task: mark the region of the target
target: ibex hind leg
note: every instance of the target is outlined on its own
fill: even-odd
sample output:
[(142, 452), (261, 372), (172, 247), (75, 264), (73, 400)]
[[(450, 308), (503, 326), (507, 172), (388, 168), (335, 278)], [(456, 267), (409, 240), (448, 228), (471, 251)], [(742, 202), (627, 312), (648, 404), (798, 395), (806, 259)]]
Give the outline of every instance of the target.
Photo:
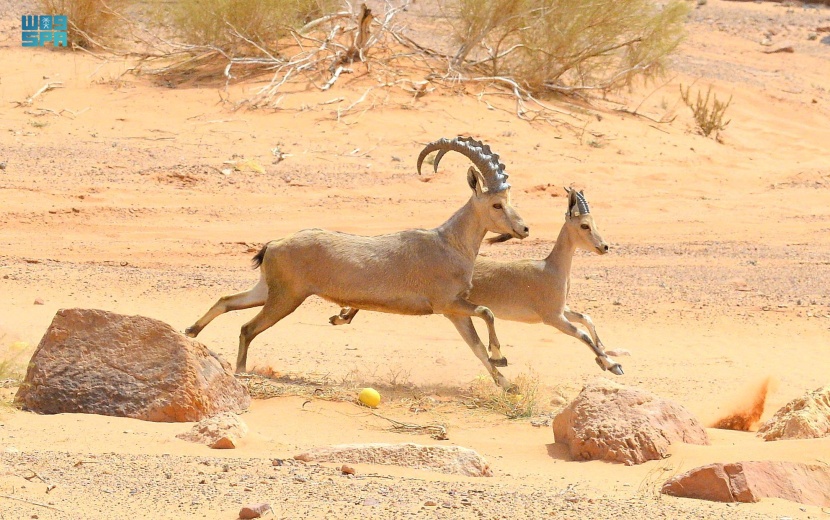
[(236, 368), (236, 373), (243, 373), (247, 371), (247, 354), (248, 348), (252, 340), (261, 333), (275, 324), (286, 316), (290, 314), (303, 302), (305, 298), (278, 297), (271, 297), (268, 298), (260, 312), (250, 321), (241, 327), (239, 341), (239, 347)]
[(209, 310), (206, 314), (195, 323), (185, 330), (185, 334), (190, 337), (196, 337), (201, 331), (205, 327), (214, 319), (220, 315), (227, 312), (261, 306), (265, 304), (268, 294), (268, 288), (265, 281), (262, 277), (257, 284), (251, 289), (247, 291), (231, 295), (221, 297)]
[(358, 313), (359, 309), (349, 307), (345, 307), (340, 310), (339, 314), (331, 316), (329, 320), (331, 324), (336, 326), (339, 325), (350, 324), (354, 317)]

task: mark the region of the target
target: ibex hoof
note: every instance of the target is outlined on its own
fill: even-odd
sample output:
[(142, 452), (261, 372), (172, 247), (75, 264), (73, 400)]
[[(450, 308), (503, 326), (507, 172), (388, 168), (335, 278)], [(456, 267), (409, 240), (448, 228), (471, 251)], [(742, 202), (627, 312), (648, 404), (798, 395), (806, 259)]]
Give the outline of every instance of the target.
[(334, 315), (329, 318), (329, 320), (330, 324), (335, 325), (339, 325), (343, 323), (343, 322), (339, 315)]
[(623, 375), (623, 370), (620, 364), (612, 361), (606, 357), (596, 357), (595, 360), (600, 367), (601, 367), (603, 371), (609, 371), (616, 375)]
[(194, 325), (185, 329), (184, 334), (189, 337), (193, 338), (197, 337), (197, 336), (200, 331), (195, 325)]
[(496, 367), (507, 367), (508, 363), (506, 357), (503, 357), (499, 359), (487, 358), (490, 363), (490, 364)]

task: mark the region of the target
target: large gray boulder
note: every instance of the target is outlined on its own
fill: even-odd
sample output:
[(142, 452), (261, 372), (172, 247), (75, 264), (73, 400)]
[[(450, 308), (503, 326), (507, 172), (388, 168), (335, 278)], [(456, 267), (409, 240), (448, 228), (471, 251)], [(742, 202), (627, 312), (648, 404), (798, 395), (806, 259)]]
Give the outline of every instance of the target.
[(200, 343), (184, 336), (165, 323), (142, 316), (127, 316), (101, 310), (83, 309), (63, 309), (58, 311), (32, 357), (26, 376), (14, 399), (25, 409), (44, 414), (69, 413), (86, 413), (127, 417), (160, 422), (195, 422), (224, 411), (242, 411), (250, 405), (250, 398), (246, 388), (236, 381), (229, 365)]

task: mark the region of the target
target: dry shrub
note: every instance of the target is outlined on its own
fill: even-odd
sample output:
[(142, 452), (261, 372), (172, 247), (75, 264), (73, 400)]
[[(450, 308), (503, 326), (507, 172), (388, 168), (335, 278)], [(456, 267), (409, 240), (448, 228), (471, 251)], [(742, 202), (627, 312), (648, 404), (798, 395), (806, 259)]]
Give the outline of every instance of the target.
[(128, 5), (126, 0), (37, 0), (41, 14), (54, 15), (66, 15), (68, 20), (67, 37), (67, 43), (70, 48), (78, 47), (87, 49), (100, 46), (102, 42), (118, 35), (121, 19), (115, 12)]
[[(14, 342), (4, 351), (0, 349), (0, 388), (7, 388), (19, 386), (24, 379), (25, 365), (21, 358), (28, 345), (22, 342)], [(8, 406), (10, 403), (0, 399), (0, 407)], [(5, 337), (0, 337), (0, 346), (4, 343)]]
[(229, 55), (261, 54), (258, 50), (263, 49), (271, 53), (278, 53), (278, 40), (288, 35), (291, 29), (297, 29), (312, 20), (335, 12), (339, 5), (337, 0), (181, 0), (173, 4), (171, 13), (174, 29), (178, 37), (187, 44), (214, 47)]
[(692, 110), (698, 130), (707, 137), (715, 131), (716, 135), (725, 128), (731, 120), (724, 122), (723, 118), (727, 109), (731, 103), (732, 97), (724, 103), (718, 100), (716, 95), (712, 95), (712, 88), (710, 85), (704, 97), (701, 90), (698, 90), (696, 98), (693, 102), (690, 92), (691, 86), (684, 91), (682, 84), (680, 88), (681, 97), (685, 104)]
[[(638, 76), (651, 77), (663, 71), (665, 57), (674, 50), (681, 40), (688, 7), (682, 0), (672, 0), (661, 6), (649, 0), (596, 0), (589, 2), (582, 0), (459, 0), (458, 12), (460, 28), (456, 35), (461, 45), (455, 59), (456, 66), (461, 66), (468, 55), (479, 59), (476, 63), (486, 66), (489, 75), (510, 77), (532, 92), (550, 91), (567, 92), (583, 89), (609, 90), (628, 85)], [(483, 57), (472, 51), (480, 46), (485, 49)]]
[(514, 386), (509, 392), (494, 385), (492, 379), (488, 376), (478, 377), (471, 386), (471, 397), (474, 405), (483, 408), (488, 409), (503, 415), (510, 419), (534, 417), (538, 408), (537, 400), (539, 387), (539, 376), (534, 372), (519, 374), (513, 382)]

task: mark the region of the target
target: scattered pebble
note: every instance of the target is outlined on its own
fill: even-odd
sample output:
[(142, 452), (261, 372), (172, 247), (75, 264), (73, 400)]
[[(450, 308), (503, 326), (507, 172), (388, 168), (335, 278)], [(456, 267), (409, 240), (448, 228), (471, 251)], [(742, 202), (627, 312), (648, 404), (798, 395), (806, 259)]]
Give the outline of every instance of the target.
[(340, 469), (342, 473), (343, 474), (348, 475), (352, 475), (356, 474), (356, 472), (355, 468), (349, 465), (345, 464), (343, 464)]

